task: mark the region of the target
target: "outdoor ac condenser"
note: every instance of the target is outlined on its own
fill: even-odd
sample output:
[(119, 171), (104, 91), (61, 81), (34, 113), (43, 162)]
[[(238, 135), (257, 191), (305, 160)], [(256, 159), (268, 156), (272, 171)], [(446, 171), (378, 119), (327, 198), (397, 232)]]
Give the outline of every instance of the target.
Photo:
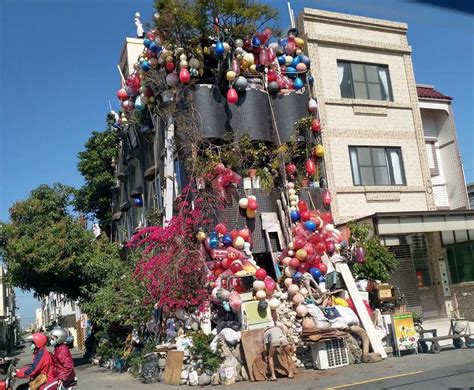
[(311, 349), (313, 362), (313, 366), (318, 369), (329, 369), (344, 366), (349, 364), (348, 354), (344, 339), (340, 338), (338, 339), (332, 339), (318, 342), (311, 345)]

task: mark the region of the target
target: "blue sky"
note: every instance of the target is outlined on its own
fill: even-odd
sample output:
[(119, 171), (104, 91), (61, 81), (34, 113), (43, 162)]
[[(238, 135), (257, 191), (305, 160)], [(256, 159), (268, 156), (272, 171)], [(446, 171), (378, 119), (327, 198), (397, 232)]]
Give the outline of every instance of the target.
[[(143, 21), (149, 20), (153, 12), (153, 1), (135, 0), (1, 0), (0, 8), (0, 220), (8, 220), (8, 209), (13, 202), (27, 197), (30, 190), (43, 183), (61, 182), (73, 186), (81, 186), (82, 180), (76, 169), (77, 155), (92, 130), (102, 130), (105, 126), (105, 116), (119, 86), (119, 77), (116, 66), (125, 37), (135, 35), (133, 16), (136, 11), (141, 11)], [(474, 144), (473, 128), (473, 53), (474, 17), (465, 14), (405, 1), (387, 0), (346, 1), (342, 0), (300, 0), (291, 2), (296, 16), (305, 7), (329, 10), (405, 22), (409, 25), (408, 39), (413, 49), (413, 60), (417, 82), (431, 84), (444, 93), (454, 97), (454, 113), (468, 182), (474, 182), (474, 153), (470, 150)], [(38, 303), (28, 293), (18, 292), (18, 305), (24, 321), (31, 321)], [(281, 12), (280, 23), (284, 29), (289, 25), (286, 1), (263, 1), (273, 5), (278, 4)]]

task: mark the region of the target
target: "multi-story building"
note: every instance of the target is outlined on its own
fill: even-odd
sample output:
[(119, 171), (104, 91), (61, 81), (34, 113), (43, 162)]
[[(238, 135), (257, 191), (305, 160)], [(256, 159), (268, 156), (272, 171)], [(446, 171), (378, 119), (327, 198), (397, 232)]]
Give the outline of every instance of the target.
[(468, 195), (470, 208), (473, 209), (474, 209), (474, 183), (469, 183), (467, 186)]
[[(410, 308), (422, 312), (426, 317), (450, 315), (456, 303), (465, 308), (463, 294), (473, 289), (474, 273), (474, 213), (468, 211), (467, 195), (457, 141), (450, 98), (428, 86), (416, 85), (406, 24), (305, 8), (298, 19), (299, 32), (305, 41), (307, 54), (311, 59), (315, 82), (311, 93), (317, 98), (322, 129), (322, 141), (326, 150), (325, 161), (326, 181), (332, 195), (331, 209), (336, 224), (343, 224), (351, 220), (367, 221), (399, 260), (400, 266), (393, 279), (407, 299)], [(172, 150), (177, 123), (156, 110), (149, 110), (145, 125), (129, 125), (120, 130), (121, 142), (117, 164), (117, 185), (114, 189), (114, 238), (121, 241), (128, 239), (138, 227), (147, 225), (146, 210), (156, 209), (168, 221), (173, 214), (173, 201), (186, 181), (180, 158)], [(251, 77), (243, 100), (237, 105), (227, 105), (221, 91), (211, 84), (196, 84), (187, 92), (192, 94), (194, 110), (200, 113), (199, 125), (204, 139), (220, 140), (230, 131), (236, 136), (250, 130), (251, 139), (269, 142), (288, 142), (298, 119), (307, 115), (308, 92), (293, 92), (269, 98), (262, 79)], [(135, 70), (133, 66), (142, 48), (142, 40), (128, 38), (120, 59), (120, 69), (125, 78)], [(276, 250), (275, 237), (266, 238), (261, 219), (257, 218), (253, 227), (254, 253), (263, 255)], [(258, 194), (261, 211), (278, 213), (277, 202), (281, 194), (277, 189), (266, 195), (258, 189), (250, 188), (246, 191)], [(225, 211), (236, 226), (245, 224), (245, 218), (239, 214), (236, 202), (231, 201)], [(314, 198), (317, 207), (321, 205), (317, 189), (302, 191), (302, 196)], [(137, 197), (143, 201), (143, 207), (132, 207)], [(474, 316), (467, 309), (464, 314)]]
[(426, 316), (449, 315), (457, 301), (461, 306), (463, 293), (472, 289), (471, 283), (474, 279), (474, 213), (465, 211), (468, 205), (463, 172), (456, 135), (450, 98), (435, 90), (433, 86), (416, 85), (412, 64), (411, 49), (407, 40), (407, 24), (311, 9), (304, 9), (299, 18), (299, 28), (308, 44), (308, 53), (314, 64), (315, 86), (323, 129), (323, 142), (327, 151), (326, 164), (328, 184), (333, 196), (332, 209), (336, 222), (340, 224), (352, 220), (365, 220), (373, 224), (375, 231), (397, 256), (401, 265), (392, 278), (405, 295), (411, 308), (422, 312)]
[(0, 349), (4, 349), (6, 351), (11, 352), (18, 338), (18, 325), (19, 323), (15, 314), (16, 310), (16, 302), (14, 290), (6, 282), (6, 269), (0, 264), (0, 345), (1, 343)]

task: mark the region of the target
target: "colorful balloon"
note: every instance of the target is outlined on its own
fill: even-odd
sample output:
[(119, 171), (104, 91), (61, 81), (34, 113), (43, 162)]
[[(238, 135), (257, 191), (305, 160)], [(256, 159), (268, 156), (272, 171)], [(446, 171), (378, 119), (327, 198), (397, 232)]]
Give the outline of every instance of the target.
[(258, 268), (255, 274), (255, 277), (260, 280), (265, 280), (266, 276), (267, 276), (267, 272), (263, 268)]
[(231, 87), (228, 91), (227, 94), (227, 101), (229, 104), (233, 104), (237, 103), (238, 99), (238, 95), (236, 90), (235, 89)]
[(190, 82), (190, 76), (189, 72), (187, 68), (182, 68), (179, 74), (179, 80), (182, 84), (186, 84)]
[(300, 213), (298, 211), (294, 210), (290, 212), (291, 220), (294, 222), (298, 222), (296, 221), (300, 220)]

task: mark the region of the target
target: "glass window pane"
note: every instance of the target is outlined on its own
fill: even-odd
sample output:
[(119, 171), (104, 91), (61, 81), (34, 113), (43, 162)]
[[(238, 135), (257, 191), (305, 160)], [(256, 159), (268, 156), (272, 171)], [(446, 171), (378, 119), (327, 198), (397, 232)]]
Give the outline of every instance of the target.
[(368, 99), (367, 88), (366, 83), (362, 82), (354, 82), (354, 88), (355, 98), (360, 99)]
[(389, 185), (390, 183), (388, 171), (388, 167), (374, 167), (375, 179), (375, 184), (378, 185)]
[(366, 81), (364, 71), (364, 65), (358, 64), (353, 64), (355, 63), (351, 64), (352, 70), (352, 74), (354, 82), (355, 81), (364, 82)]
[(353, 181), (355, 185), (361, 185), (361, 181), (359, 173), (358, 166), (357, 153), (355, 148), (350, 148), (350, 153), (351, 165), (352, 169)]
[(392, 178), (392, 184), (397, 185), (405, 185), (405, 180), (403, 172), (403, 168), (401, 158), (401, 151), (398, 149), (387, 149), (389, 159), (390, 158)]
[(373, 168), (371, 167), (361, 167), (360, 169), (361, 175), (362, 185), (371, 186), (371, 185), (375, 185), (374, 179)]
[(455, 243), (453, 231), (442, 231), (441, 233), (443, 245), (447, 245)]
[(472, 246), (469, 242), (464, 244), (460, 244), (453, 246), (455, 257), (456, 266), (459, 277), (459, 283), (474, 281), (474, 263), (472, 260), (473, 257)]
[(362, 166), (370, 166), (372, 165), (371, 154), (371, 148), (361, 147), (356, 149), (358, 150), (357, 151), (359, 160), (359, 164)]
[(371, 100), (383, 100), (382, 97), (381, 89), (379, 84), (368, 83), (369, 92), (369, 96)]
[(386, 158), (385, 149), (383, 148), (371, 148), (372, 152), (372, 155), (374, 166), (385, 166), (387, 165)]
[(354, 98), (353, 94), (351, 74), (350, 63), (338, 62), (338, 80), (340, 85), (341, 93), (341, 98)]
[(368, 82), (377, 83), (379, 82), (379, 78), (377, 68), (378, 70), (378, 66), (374, 65), (365, 65), (365, 68)]
[(455, 255), (454, 251), (455, 252), (453, 247), (448, 247), (447, 250), (447, 256), (449, 269), (451, 277), (451, 282), (455, 284), (455, 283), (459, 283), (459, 276), (457, 271)]
[(465, 242), (469, 240), (467, 232), (467, 230), (457, 230), (453, 233), (455, 233), (455, 237), (456, 243), (460, 243)]
[(392, 100), (391, 92), (390, 83), (388, 72), (388, 67), (384, 66), (378, 66), (378, 71), (379, 81), (381, 85), (382, 100)]

